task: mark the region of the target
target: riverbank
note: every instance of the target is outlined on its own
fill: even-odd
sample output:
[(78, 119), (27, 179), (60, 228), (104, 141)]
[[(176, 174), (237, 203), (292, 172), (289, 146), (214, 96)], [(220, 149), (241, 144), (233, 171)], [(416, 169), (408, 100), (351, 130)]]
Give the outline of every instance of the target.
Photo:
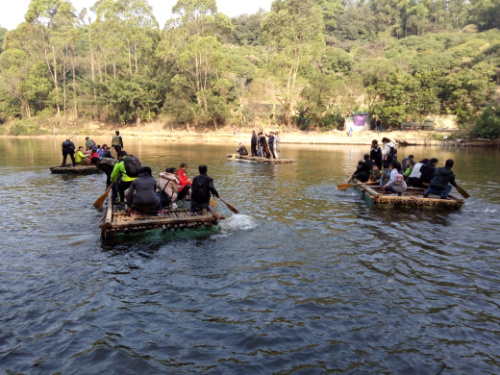
[(146, 123), (148, 124), (119, 126), (115, 124), (89, 122), (62, 128), (51, 126), (43, 126), (39, 128), (47, 134), (27, 137), (46, 137), (51, 135), (64, 138), (70, 136), (77, 138), (89, 136), (97, 143), (110, 143), (115, 130), (119, 130), (126, 143), (127, 138), (142, 139), (162, 139), (166, 142), (218, 144), (222, 143), (235, 144), (241, 143), (249, 145), (252, 130), (268, 133), (272, 131), (279, 131), (282, 144), (312, 144), (335, 145), (370, 145), (373, 139), (377, 139), (381, 143), (381, 138), (386, 137), (402, 146), (408, 145), (425, 146), (439, 146), (444, 145), (460, 147), (499, 147), (500, 140), (474, 139), (476, 140), (457, 139), (452, 131), (428, 131), (418, 130), (377, 132), (373, 131), (355, 131), (352, 137), (348, 137), (347, 132), (338, 130), (326, 131), (301, 131), (295, 128), (288, 128), (263, 124), (252, 127), (237, 127), (225, 126), (217, 130), (201, 127), (187, 129), (187, 127), (176, 127), (160, 123)]

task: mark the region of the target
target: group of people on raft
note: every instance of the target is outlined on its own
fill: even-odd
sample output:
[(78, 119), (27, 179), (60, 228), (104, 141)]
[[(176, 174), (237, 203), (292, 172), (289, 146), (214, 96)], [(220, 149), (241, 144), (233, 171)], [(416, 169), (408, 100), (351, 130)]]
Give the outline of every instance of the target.
[[(80, 165), (89, 165), (93, 164), (93, 158), (107, 158), (112, 157), (110, 147), (106, 144), (98, 145), (89, 137), (85, 137), (85, 148), (81, 145), (75, 153), (75, 145), (72, 140), (71, 136), (62, 143), (63, 161), (61, 165), (63, 167), (67, 166), (66, 162), (69, 155), (73, 166)], [(112, 140), (112, 148), (114, 148), (118, 154), (123, 147), (123, 142), (122, 138), (117, 130)]]
[[(113, 185), (112, 190), (112, 199), (118, 204), (127, 205), (126, 211), (132, 215), (147, 214), (164, 215), (163, 209), (177, 209), (179, 202), (190, 202), (190, 211), (195, 212), (211, 212), (219, 219), (225, 218), (210, 206), (210, 196), (219, 197), (212, 178), (207, 175), (208, 169), (206, 165), (200, 165), (198, 169), (200, 174), (191, 180), (187, 175), (188, 165), (181, 162), (179, 169), (172, 167), (166, 168), (165, 172), (159, 173), (158, 181), (153, 177), (151, 168), (147, 166), (142, 166), (139, 159), (123, 150), (123, 141), (117, 130), (112, 144), (117, 153), (117, 159), (112, 155), (108, 146), (99, 147), (87, 136), (86, 141), (87, 150), (83, 151), (81, 146), (75, 155), (74, 151), (75, 147), (70, 138), (63, 142), (63, 165), (66, 164), (67, 154), (72, 157), (75, 166), (77, 160), (85, 160), (86, 165), (91, 163), (107, 175), (107, 186)], [(73, 149), (73, 153), (67, 151)]]
[[(280, 147), (280, 141), (279, 132), (272, 132), (268, 135), (260, 131), (257, 135), (255, 131), (252, 131), (251, 144), (251, 157), (257, 157), (279, 159)], [(248, 152), (245, 146), (241, 143), (239, 143), (239, 148), (235, 151), (241, 156), (249, 156)]]
[(369, 154), (364, 154), (364, 160), (358, 162), (358, 167), (351, 177), (363, 183), (378, 183), (381, 187), (383, 193), (396, 193), (400, 196), (407, 190), (408, 186), (418, 187), (426, 189), (423, 196), (426, 198), (431, 194), (438, 195), (443, 199), (447, 198), (453, 186), (456, 186), (455, 175), (452, 169), (455, 163), (452, 159), (448, 159), (443, 167), (438, 167), (439, 160), (436, 158), (425, 158), (418, 162), (415, 162), (413, 154), (403, 159), (401, 163), (397, 161), (397, 152), (396, 145), (388, 138), (384, 137), (382, 140), (382, 147), (380, 147), (377, 140), (373, 140)]

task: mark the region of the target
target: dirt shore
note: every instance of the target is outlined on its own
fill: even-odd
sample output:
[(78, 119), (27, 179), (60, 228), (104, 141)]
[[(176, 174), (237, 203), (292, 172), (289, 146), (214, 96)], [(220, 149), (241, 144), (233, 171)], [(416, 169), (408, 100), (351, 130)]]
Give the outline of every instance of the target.
[(282, 128), (275, 126), (262, 124), (254, 127), (241, 127), (225, 126), (217, 131), (204, 128), (196, 128), (188, 131), (185, 127), (172, 127), (168, 125), (159, 123), (151, 123), (138, 125), (120, 126), (115, 124), (95, 123), (80, 123), (76, 128), (55, 128), (47, 126), (45, 130), (55, 136), (61, 137), (74, 136), (89, 136), (95, 138), (108, 137), (110, 142), (115, 130), (119, 130), (125, 141), (130, 138), (139, 139), (158, 139), (166, 142), (218, 144), (223, 143), (236, 144), (240, 142), (246, 145), (250, 143), (252, 130), (263, 131), (267, 134), (271, 131), (279, 131), (282, 144), (365, 145), (369, 145), (375, 138), (381, 143), (382, 138), (386, 137), (401, 145), (436, 146), (445, 144), (450, 146), (475, 147), (485, 147), (500, 146), (500, 141), (453, 139), (453, 132), (415, 131), (386, 131), (382, 132), (366, 131), (355, 131), (352, 137), (348, 137), (347, 132), (335, 130), (331, 131), (302, 131), (292, 128)]
[(124, 140), (131, 137), (141, 139), (155, 138), (170, 142), (219, 144), (217, 143), (250, 143), (252, 129), (257, 132), (262, 131), (268, 135), (271, 130), (280, 132), (281, 142), (289, 144), (317, 144), (370, 145), (373, 139), (378, 139), (380, 144), (382, 137), (387, 137), (394, 141), (400, 141), (418, 145), (436, 145), (441, 143), (443, 137), (449, 136), (449, 133), (437, 133), (426, 131), (386, 131), (382, 132), (362, 131), (355, 131), (352, 137), (347, 137), (347, 132), (335, 130), (331, 131), (302, 131), (292, 128), (286, 128), (263, 124), (252, 127), (241, 127), (227, 126), (220, 128), (216, 131), (198, 127), (189, 131), (184, 127), (173, 127), (159, 123), (151, 123), (138, 125), (122, 126), (118, 127), (112, 124), (86, 123), (76, 131), (72, 129), (55, 129), (54, 134), (61, 136), (74, 135), (82, 135), (94, 137), (108, 136), (111, 138), (115, 130), (119, 130)]

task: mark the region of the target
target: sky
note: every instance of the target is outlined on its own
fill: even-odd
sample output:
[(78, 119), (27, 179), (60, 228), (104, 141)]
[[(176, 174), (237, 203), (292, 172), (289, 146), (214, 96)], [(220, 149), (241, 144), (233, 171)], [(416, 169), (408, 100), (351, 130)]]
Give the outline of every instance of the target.
[[(256, 12), (261, 8), (269, 12), (271, 6), (272, 0), (254, 0), (250, 1), (234, 0), (217, 0), (218, 11), (230, 17), (234, 17), (243, 14), (252, 14)], [(24, 16), (28, 9), (31, 0), (13, 0), (12, 2), (8, 0), (0, 0), (1, 3), (0, 8), (0, 26), (11, 30), (16, 28), (20, 23), (24, 22)], [(170, 11), (177, 1), (175, 0), (148, 0), (149, 4), (153, 7), (153, 13), (158, 21), (161, 28), (163, 28), (165, 22), (170, 16)], [(89, 8), (95, 4), (96, 0), (71, 0), (78, 13), (83, 8)]]

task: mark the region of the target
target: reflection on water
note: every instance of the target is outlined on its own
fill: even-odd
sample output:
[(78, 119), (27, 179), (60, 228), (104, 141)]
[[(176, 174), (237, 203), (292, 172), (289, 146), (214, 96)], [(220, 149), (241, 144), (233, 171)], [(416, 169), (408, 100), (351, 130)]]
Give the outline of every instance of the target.
[(0, 249), (0, 369), (12, 373), (142, 373), (378, 373), (453, 374), (499, 373), (498, 337), (500, 273), (498, 175), (491, 172), (498, 163), (499, 151), (408, 148), (399, 153), (456, 160), (457, 179), (473, 195), (460, 211), (389, 210), (371, 209), (352, 190), (338, 191), (335, 186), (343, 182), (366, 151), (365, 147), (339, 146), (283, 146), (283, 157), (297, 159), (295, 164), (272, 166), (226, 161), (223, 155), (234, 150), (234, 145), (178, 145), (162, 141), (128, 141), (128, 150), (156, 172), (187, 162), (194, 177), (197, 164), (206, 163), (222, 197), (242, 212), (232, 216), (221, 202), (220, 210), (229, 218), (217, 228), (175, 232), (153, 232), (117, 237), (105, 247), (100, 246), (98, 226), (103, 213), (92, 209), (92, 203), (105, 189), (104, 175), (71, 177), (50, 174), (47, 167), (60, 163), (60, 140), (46, 139), (0, 139), (1, 210), (3, 239)]

